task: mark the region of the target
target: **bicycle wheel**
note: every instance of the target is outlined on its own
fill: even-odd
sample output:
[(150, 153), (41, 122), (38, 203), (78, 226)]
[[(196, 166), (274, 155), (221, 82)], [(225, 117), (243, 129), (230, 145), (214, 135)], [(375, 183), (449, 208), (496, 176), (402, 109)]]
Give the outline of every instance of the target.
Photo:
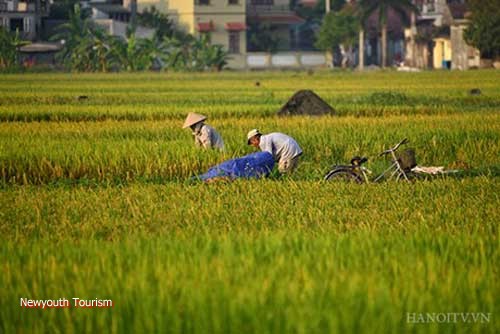
[(361, 176), (350, 169), (344, 168), (339, 168), (341, 169), (336, 169), (332, 170), (326, 174), (324, 180), (329, 182), (334, 181), (350, 182), (359, 183), (363, 183), (363, 179)]

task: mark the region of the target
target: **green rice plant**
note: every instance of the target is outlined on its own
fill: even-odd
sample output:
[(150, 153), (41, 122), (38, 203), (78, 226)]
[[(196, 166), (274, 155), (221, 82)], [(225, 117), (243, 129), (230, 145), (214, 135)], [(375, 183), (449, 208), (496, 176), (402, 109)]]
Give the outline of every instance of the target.
[[(0, 327), (7, 332), (21, 330), (40, 332), (56, 328), (65, 331), (90, 330), (120, 332), (129, 330), (183, 332), (342, 332), (493, 333), (499, 329), (494, 317), (498, 308), (498, 224), (499, 182), (484, 177), (461, 181), (447, 180), (414, 184), (387, 183), (363, 188), (306, 181), (286, 181), (236, 182), (225, 186), (145, 185), (138, 184), (126, 187), (14, 187), (0, 193), (2, 212), (0, 258), (3, 264), (0, 279)], [(112, 299), (115, 304), (113, 309), (21, 309), (19, 303), (20, 297), (31, 298), (67, 297)], [(406, 322), (408, 312), (483, 312), (492, 314), (491, 323), (447, 323), (414, 324)]]
[[(179, 120), (129, 122), (131, 121), (22, 123), (0, 123), (0, 176), (3, 183), (23, 183), (41, 184), (67, 180), (120, 181), (126, 182), (138, 179), (163, 181), (180, 180), (205, 171), (211, 166), (231, 157), (239, 156), (253, 151), (245, 142), (245, 133), (254, 126), (265, 132), (279, 131), (293, 135), (305, 151), (297, 179), (320, 179), (331, 164), (348, 162), (353, 155), (365, 155), (375, 158), (376, 154), (403, 138), (410, 138), (411, 144), (417, 151), (418, 162), (422, 165), (442, 165), (453, 168), (461, 164), (470, 169), (487, 171), (496, 169), (500, 152), (499, 119), (495, 112), (481, 115), (471, 114), (464, 115), (415, 117), (397, 116), (382, 118), (338, 118), (334, 117), (318, 118), (299, 117), (288, 119), (276, 117), (251, 119), (241, 118), (215, 119), (212, 123), (226, 139), (227, 149), (224, 154), (200, 150), (195, 147), (189, 131), (181, 129)], [(373, 159), (379, 168), (383, 168), (384, 161)]]
[[(302, 72), (194, 74), (170, 73), (112, 74), (37, 74), (0, 76), (0, 325), (0, 333), (39, 332), (308, 333), (499, 333), (499, 251), (500, 93), (496, 71), (397, 73), (349, 73), (320, 71), (310, 75)], [(252, 152), (244, 135), (254, 127), (265, 133), (279, 131), (293, 136), (304, 150), (298, 170), (292, 177), (214, 184), (187, 181), (220, 161)], [(440, 165), (465, 172), (456, 177), (440, 177), (413, 183), (388, 182), (363, 185), (322, 182), (322, 177), (332, 164), (348, 162), (353, 155), (368, 155), (371, 169), (379, 173), (387, 164), (375, 155), (405, 137), (410, 139), (420, 165)], [(337, 116), (277, 118), (275, 112), (298, 89), (313, 89), (337, 110)], [(195, 148), (190, 132), (181, 128), (185, 115), (191, 111), (203, 113), (226, 140), (226, 152), (206, 151)], [(76, 298), (113, 300), (113, 308), (82, 308), (46, 309), (20, 307), (20, 298), (41, 299)], [(447, 314), (452, 313), (487, 316), (487, 321), (409, 322), (410, 314)], [(481, 88), (481, 96), (469, 96), (471, 88)]]

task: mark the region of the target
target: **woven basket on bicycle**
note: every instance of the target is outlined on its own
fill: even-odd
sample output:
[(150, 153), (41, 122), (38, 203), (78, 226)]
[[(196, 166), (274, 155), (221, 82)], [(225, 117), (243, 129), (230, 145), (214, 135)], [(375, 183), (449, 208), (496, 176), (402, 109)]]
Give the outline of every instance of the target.
[(411, 171), (411, 169), (415, 167), (417, 164), (415, 154), (415, 150), (411, 148), (408, 148), (398, 154), (398, 161), (405, 172)]

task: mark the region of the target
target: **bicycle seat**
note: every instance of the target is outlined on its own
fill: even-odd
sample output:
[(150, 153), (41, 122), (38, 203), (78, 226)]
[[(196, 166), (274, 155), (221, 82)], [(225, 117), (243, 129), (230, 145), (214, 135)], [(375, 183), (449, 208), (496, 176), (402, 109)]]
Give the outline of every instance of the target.
[(366, 157), (362, 157), (356, 156), (352, 158), (350, 162), (352, 166), (360, 166), (364, 163), (368, 161), (368, 158)]

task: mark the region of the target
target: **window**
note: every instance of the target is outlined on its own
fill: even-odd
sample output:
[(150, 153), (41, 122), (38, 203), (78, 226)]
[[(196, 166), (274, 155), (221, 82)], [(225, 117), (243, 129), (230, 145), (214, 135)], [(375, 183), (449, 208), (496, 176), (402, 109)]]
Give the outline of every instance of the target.
[(231, 5), (237, 5), (239, 4), (239, 0), (228, 0), (228, 4)]
[[(7, 11), (7, 3), (2, 1), (0, 1), (0, 11)], [(0, 19), (0, 24), (1, 24), (3, 19)]]
[(297, 48), (297, 44), (296, 31), (294, 29), (290, 29), (289, 32), (290, 47), (292, 50), (296, 50)]
[(476, 51), (474, 47), (468, 46), (467, 49), (467, 54), (468, 58), (473, 58), (471, 59), (475, 58), (476, 54)]
[(432, 13), (436, 11), (435, 0), (427, 0), (426, 3), (426, 11), (430, 13)]
[(196, 3), (198, 5), (210, 5), (210, 0), (197, 0)]
[(19, 30), (19, 32), (23, 32), (24, 27), (23, 20), (22, 18), (11, 18), (10, 21), (10, 25), (11, 31), (16, 32), (14, 31)]
[(240, 52), (240, 32), (238, 31), (229, 31), (229, 53), (232, 54), (239, 54)]
[(24, 19), (24, 31), (27, 32), (32, 32), (32, 22), (31, 18), (27, 17), (25, 18)]

